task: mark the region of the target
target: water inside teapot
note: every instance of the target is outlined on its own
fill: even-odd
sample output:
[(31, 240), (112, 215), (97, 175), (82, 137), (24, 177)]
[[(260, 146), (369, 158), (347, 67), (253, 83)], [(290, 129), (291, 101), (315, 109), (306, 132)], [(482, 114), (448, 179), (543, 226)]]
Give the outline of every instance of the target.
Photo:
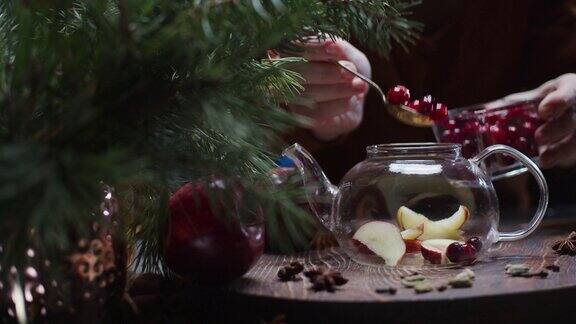
[[(338, 224), (334, 231), (341, 245), (356, 262), (371, 264), (385, 264), (399, 266), (451, 265), (455, 263), (450, 261), (442, 247), (433, 245), (432, 252), (440, 252), (439, 260), (436, 254), (432, 253), (432, 257), (427, 259), (426, 253), (421, 251), (430, 243), (446, 244), (457, 243), (464, 245), (470, 238), (476, 238), (486, 246), (491, 244), (490, 230), (496, 226), (498, 215), (495, 198), (478, 178), (464, 172), (457, 172), (458, 177), (447, 176), (446, 172), (431, 173), (421, 171), (433, 168), (431, 164), (420, 168), (420, 175), (415, 174), (417, 167), (409, 173), (382, 172), (379, 167), (372, 170), (365, 170), (357, 177), (352, 176), (355, 185), (347, 187), (344, 181), (341, 187), (342, 194), (334, 223)], [(387, 255), (396, 255), (391, 251), (386, 250), (402, 249), (402, 242), (390, 238), (400, 231), (405, 248), (405, 252), (397, 262), (386, 258)], [(482, 252), (480, 248), (473, 254), (473, 259), (479, 258)], [(456, 215), (460, 209), (466, 210), (467, 216)], [(381, 225), (382, 221), (390, 225), (388, 231)], [(370, 227), (376, 228), (371, 232)], [(398, 241), (396, 246), (393, 241)]]
[[(302, 176), (310, 208), (323, 226), (334, 233), (345, 252), (354, 260), (364, 264), (393, 266), (448, 267), (471, 263), (483, 256), (492, 244), (499, 241), (511, 241), (521, 239), (533, 232), (541, 221), (548, 203), (548, 190), (543, 174), (530, 159), (512, 148), (502, 145), (491, 146), (469, 160), (462, 156), (461, 146), (456, 144), (414, 143), (372, 145), (367, 148), (368, 157), (348, 171), (338, 186), (332, 184), (309, 152), (296, 143), (283, 152), (295, 163)], [(526, 227), (512, 232), (499, 232), (498, 227), (498, 200), (490, 178), (482, 168), (482, 162), (493, 154), (507, 154), (522, 162), (530, 171), (537, 181), (540, 191), (540, 198), (535, 215)]]

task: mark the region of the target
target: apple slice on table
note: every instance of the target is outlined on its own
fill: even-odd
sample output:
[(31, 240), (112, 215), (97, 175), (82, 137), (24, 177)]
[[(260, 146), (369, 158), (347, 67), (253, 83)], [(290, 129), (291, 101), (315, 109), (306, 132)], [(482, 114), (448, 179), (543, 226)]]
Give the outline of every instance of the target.
[(386, 265), (395, 266), (404, 255), (406, 251), (406, 245), (401, 235), (399, 230), (395, 225), (381, 221), (372, 221), (361, 226), (356, 232), (353, 237), (353, 239), (358, 241), (384, 260)]
[(428, 261), (433, 264), (446, 264), (450, 263), (449, 259), (446, 256), (446, 252), (448, 248), (451, 244), (459, 241), (448, 239), (432, 239), (428, 240), (422, 241), (421, 246), (421, 253), (424, 259)]

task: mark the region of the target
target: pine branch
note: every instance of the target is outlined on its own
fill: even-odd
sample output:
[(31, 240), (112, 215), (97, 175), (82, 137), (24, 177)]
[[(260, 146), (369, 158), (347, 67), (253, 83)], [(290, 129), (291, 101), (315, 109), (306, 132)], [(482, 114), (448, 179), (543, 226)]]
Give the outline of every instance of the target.
[[(303, 90), (301, 76), (289, 70), (289, 64), (301, 59), (266, 60), (265, 53), (268, 49), (290, 46), (292, 41), (319, 34), (355, 38), (384, 54), (395, 44), (406, 44), (414, 40), (419, 25), (405, 19), (413, 2), (370, 0), (343, 1), (331, 0), (186, 1), (166, 0), (119, 1), (111, 0), (65, 0), (21, 1), (11, 0), (0, 4), (0, 244), (6, 248), (1, 256), (3, 265), (23, 265), (24, 250), (31, 244), (42, 245), (47, 251), (59, 251), (66, 241), (68, 228), (79, 230), (93, 217), (90, 212), (97, 204), (101, 181), (122, 187), (124, 210), (132, 215), (128, 232), (140, 245), (138, 261), (147, 270), (162, 270), (162, 234), (167, 222), (166, 198), (169, 194), (184, 182), (211, 175), (242, 178), (247, 192), (262, 201), (271, 230), (278, 210), (300, 218), (296, 223), (286, 225), (291, 235), (286, 241), (297, 242), (309, 224), (291, 199), (299, 192), (294, 188), (279, 190), (261, 187), (282, 145), (281, 132), (301, 121), (278, 106)], [(29, 236), (30, 228), (39, 231), (35, 241)]]

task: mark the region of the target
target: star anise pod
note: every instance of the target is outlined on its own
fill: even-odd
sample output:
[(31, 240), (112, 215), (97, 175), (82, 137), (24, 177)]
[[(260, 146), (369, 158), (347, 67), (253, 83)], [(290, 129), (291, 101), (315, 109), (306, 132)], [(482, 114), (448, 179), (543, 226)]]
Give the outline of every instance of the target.
[(334, 270), (322, 268), (314, 268), (303, 273), (309, 279), (312, 284), (312, 289), (315, 291), (321, 291), (325, 290), (329, 292), (335, 292), (337, 286), (341, 286), (347, 283), (348, 279), (344, 278), (340, 272)]
[(278, 277), (281, 281), (291, 281), (296, 280), (296, 275), (300, 273), (304, 270), (304, 267), (301, 262), (296, 261), (292, 262), (287, 266), (285, 266), (279, 269), (278, 274), (277, 273)]
[(576, 255), (576, 232), (573, 232), (569, 234), (567, 238), (560, 240), (556, 241), (552, 246), (552, 249), (557, 252), (556, 253), (564, 255)]

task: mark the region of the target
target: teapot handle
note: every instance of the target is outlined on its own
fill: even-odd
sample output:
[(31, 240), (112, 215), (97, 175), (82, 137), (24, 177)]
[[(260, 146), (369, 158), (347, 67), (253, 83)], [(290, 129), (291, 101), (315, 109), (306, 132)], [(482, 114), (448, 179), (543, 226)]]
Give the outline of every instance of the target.
[(540, 195), (537, 209), (535, 214), (526, 228), (510, 232), (499, 232), (498, 241), (512, 241), (522, 239), (529, 235), (538, 227), (544, 216), (548, 205), (549, 195), (548, 186), (543, 174), (534, 162), (529, 158), (517, 150), (508, 146), (502, 145), (493, 145), (488, 147), (474, 157), (469, 160), (478, 166), (485, 159), (491, 155), (501, 153), (511, 156), (523, 164), (535, 178), (539, 187)]

